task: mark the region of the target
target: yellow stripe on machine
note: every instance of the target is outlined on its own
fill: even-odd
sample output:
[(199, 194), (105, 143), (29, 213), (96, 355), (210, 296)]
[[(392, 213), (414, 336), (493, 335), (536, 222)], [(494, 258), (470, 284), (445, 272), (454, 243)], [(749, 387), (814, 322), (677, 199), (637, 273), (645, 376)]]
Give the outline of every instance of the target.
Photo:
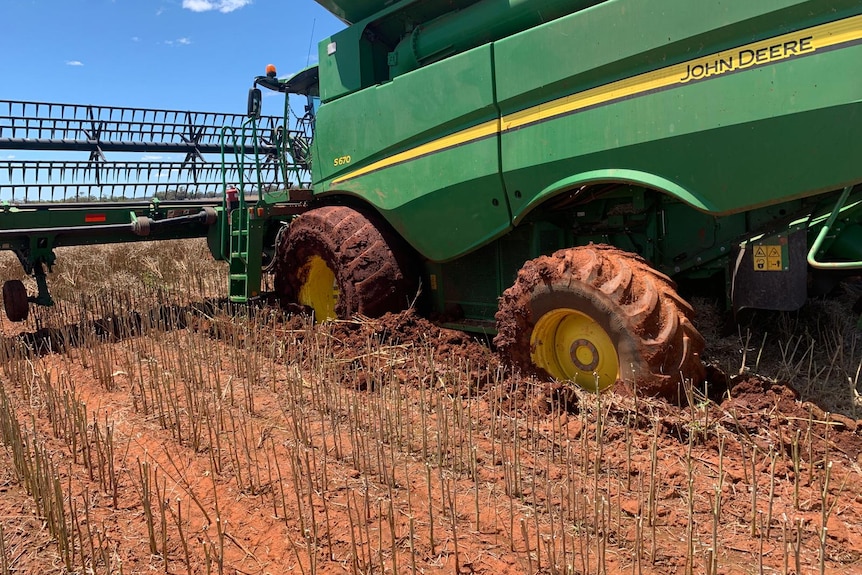
[(738, 71), (813, 53), (862, 39), (862, 14), (752, 43), (600, 86), (504, 116), (501, 120), (492, 120), (391, 156), (332, 180), (334, 185), (389, 167), (474, 141), (603, 104), (655, 91), (699, 81)]
[(810, 54), (822, 49), (862, 39), (862, 15), (786, 34), (692, 60), (591, 89), (503, 117), (502, 128), (504, 132), (583, 109), (648, 92), (705, 79), (790, 58), (794, 56)]
[(349, 173), (332, 181), (333, 185), (388, 167), (415, 159), (421, 156), (427, 155), (496, 134), (500, 132), (500, 119), (495, 119), (422, 145), (389, 157)]

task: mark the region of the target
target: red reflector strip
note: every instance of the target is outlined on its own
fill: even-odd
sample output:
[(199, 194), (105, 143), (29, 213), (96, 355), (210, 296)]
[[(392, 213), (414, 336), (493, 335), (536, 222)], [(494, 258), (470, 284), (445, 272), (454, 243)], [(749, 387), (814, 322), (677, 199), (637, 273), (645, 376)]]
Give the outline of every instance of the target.
[(85, 215), (85, 223), (98, 223), (106, 221), (106, 214), (92, 214), (90, 215)]

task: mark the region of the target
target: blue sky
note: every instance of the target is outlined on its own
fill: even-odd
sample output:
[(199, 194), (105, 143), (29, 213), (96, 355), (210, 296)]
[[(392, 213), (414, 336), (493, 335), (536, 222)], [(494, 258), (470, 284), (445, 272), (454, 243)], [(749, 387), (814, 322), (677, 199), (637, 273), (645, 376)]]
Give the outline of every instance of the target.
[[(30, 101), (245, 114), (248, 91), (256, 75), (263, 75), (267, 64), (274, 63), (281, 77), (286, 77), (317, 61), (317, 42), (344, 28), (342, 23), (312, 0), (0, 0), (0, 100)], [(0, 163), (40, 160), (87, 161), (88, 152), (0, 150)], [(35, 182), (33, 170), (0, 171), (0, 199), (20, 199), (25, 192), (18, 186), (10, 197), (9, 185)], [(184, 154), (151, 154), (108, 152), (108, 161), (181, 161)], [(284, 107), (283, 96), (264, 90), (263, 113), (281, 117)], [(150, 181), (165, 182), (173, 177), (167, 170), (147, 176)], [(66, 172), (63, 183), (81, 183), (83, 177)], [(301, 114), (303, 101), (292, 101), (295, 110)]]
[[(248, 89), (255, 75), (263, 74), (266, 64), (275, 63), (281, 77), (305, 68), (312, 42), (311, 61), (316, 61), (317, 42), (343, 28), (343, 24), (312, 0), (0, 0), (0, 99), (76, 103), (244, 113)], [(264, 113), (280, 114), (283, 106), (279, 98), (265, 98)]]

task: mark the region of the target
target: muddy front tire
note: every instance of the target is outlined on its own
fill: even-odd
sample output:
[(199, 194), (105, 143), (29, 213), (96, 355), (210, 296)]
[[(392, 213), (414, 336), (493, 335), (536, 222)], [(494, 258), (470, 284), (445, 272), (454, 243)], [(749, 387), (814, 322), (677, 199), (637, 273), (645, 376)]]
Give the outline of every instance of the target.
[(376, 317), (388, 312), (405, 310), (415, 296), (418, 283), (418, 275), (412, 274), (411, 253), (393, 233), (374, 217), (345, 206), (326, 206), (306, 212), (293, 221), (281, 239), (274, 268), (276, 290), (283, 302), (302, 306), (314, 310), (317, 321), (336, 318), (348, 318), (356, 314)]
[(705, 341), (691, 323), (693, 309), (677, 295), (673, 281), (653, 269), (640, 257), (609, 246), (592, 245), (562, 250), (527, 262), (520, 270), (515, 284), (502, 295), (496, 317), (498, 333), (494, 343), (518, 367), (541, 376), (571, 381), (588, 390), (601, 391), (621, 380), (634, 386), (638, 393), (681, 400), (682, 383), (703, 381), (704, 369), (700, 357)]

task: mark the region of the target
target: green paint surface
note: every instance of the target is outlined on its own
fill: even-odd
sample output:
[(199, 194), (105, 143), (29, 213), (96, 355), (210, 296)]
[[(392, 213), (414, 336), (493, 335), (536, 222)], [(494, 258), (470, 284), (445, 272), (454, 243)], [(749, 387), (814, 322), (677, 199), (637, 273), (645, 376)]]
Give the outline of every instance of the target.
[[(360, 202), (376, 209), (425, 261), (435, 311), (478, 330), (491, 325), (497, 299), (526, 260), (563, 247), (596, 242), (610, 243), (648, 258), (658, 269), (682, 279), (721, 279), (738, 244), (753, 235), (785, 233), (796, 222), (830, 210), (837, 190), (862, 181), (862, 141), (856, 135), (862, 112), (862, 7), (858, 0), (734, 0), (701, 7), (686, 0), (631, 1), (523, 0), (460, 2), (404, 0), (375, 7), (356, 24), (320, 45), (322, 104), (319, 111), (314, 154), (314, 195), (322, 202)], [(854, 255), (858, 215), (842, 216), (843, 239), (827, 257)], [(343, 10), (348, 2), (321, 0), (326, 7)], [(351, 9), (372, 9), (371, 3), (358, 1)], [(546, 14), (549, 20), (536, 26), (536, 16)]]

